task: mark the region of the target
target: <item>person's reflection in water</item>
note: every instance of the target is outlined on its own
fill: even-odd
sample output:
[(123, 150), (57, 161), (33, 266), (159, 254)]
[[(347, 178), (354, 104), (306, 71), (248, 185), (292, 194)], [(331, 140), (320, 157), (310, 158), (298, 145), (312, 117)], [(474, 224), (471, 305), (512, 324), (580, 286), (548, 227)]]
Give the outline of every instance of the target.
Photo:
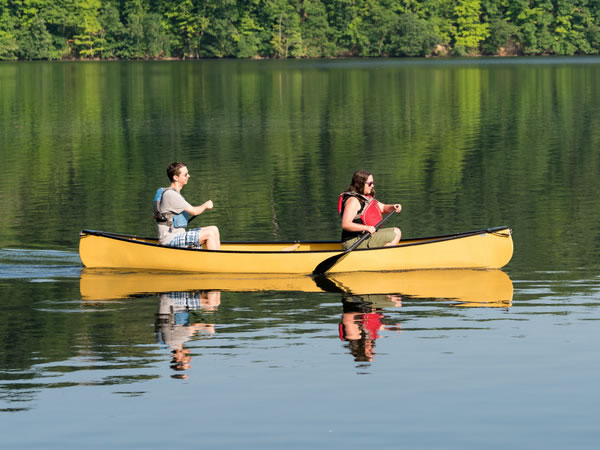
[(157, 341), (171, 349), (172, 356), (171, 367), (176, 373), (171, 377), (175, 378), (186, 379), (187, 375), (181, 372), (188, 370), (191, 366), (191, 357), (189, 349), (184, 348), (184, 344), (193, 336), (199, 333), (213, 336), (215, 332), (215, 325), (210, 323), (190, 322), (190, 312), (195, 310), (216, 311), (220, 304), (220, 292), (216, 291), (193, 291), (191, 292), (171, 292), (160, 294), (160, 301), (155, 323), (155, 333)]
[(339, 328), (340, 339), (347, 342), (347, 347), (356, 362), (372, 362), (375, 354), (375, 342), (380, 336), (380, 332), (385, 329), (400, 331), (400, 324), (393, 326), (387, 326), (383, 324), (384, 315), (382, 307), (401, 307), (401, 297), (397, 295), (371, 295), (353, 296), (347, 295), (342, 298), (343, 308), (342, 318)]

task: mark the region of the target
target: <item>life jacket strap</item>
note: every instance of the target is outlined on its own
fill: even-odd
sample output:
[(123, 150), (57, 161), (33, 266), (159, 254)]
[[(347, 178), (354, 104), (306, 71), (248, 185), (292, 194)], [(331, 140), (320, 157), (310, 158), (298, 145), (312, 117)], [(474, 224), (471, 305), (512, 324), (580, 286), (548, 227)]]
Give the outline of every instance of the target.
[(361, 208), (358, 212), (354, 220), (355, 221), (359, 221), (366, 225), (374, 226), (380, 222), (382, 218), (381, 211), (377, 202), (374, 197), (362, 195), (355, 192), (344, 192), (339, 195), (338, 202), (338, 214), (343, 216), (344, 204), (348, 197), (354, 197), (358, 199), (361, 204)]
[(167, 223), (171, 232), (173, 228), (184, 228), (187, 226), (191, 216), (185, 211), (181, 213), (177, 214), (170, 212), (161, 212), (160, 206), (161, 206), (163, 195), (168, 190), (173, 190), (175, 189), (160, 187), (156, 192), (153, 201), (153, 219), (158, 223)]

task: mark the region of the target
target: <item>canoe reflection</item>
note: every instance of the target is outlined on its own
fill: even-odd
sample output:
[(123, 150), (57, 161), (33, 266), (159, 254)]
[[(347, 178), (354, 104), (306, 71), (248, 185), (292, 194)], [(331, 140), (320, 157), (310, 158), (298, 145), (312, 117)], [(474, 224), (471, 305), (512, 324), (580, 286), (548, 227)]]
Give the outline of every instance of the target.
[(175, 371), (173, 378), (186, 379), (187, 375), (183, 372), (191, 368), (191, 355), (190, 350), (184, 347), (185, 343), (193, 337), (199, 335), (212, 336), (215, 332), (215, 323), (191, 322), (191, 311), (201, 310), (213, 312), (220, 306), (221, 293), (216, 291), (190, 291), (188, 292), (169, 292), (160, 294), (159, 306), (155, 322), (155, 335), (158, 343), (165, 346), (171, 350), (172, 358), (170, 367)]
[(277, 275), (200, 274), (157, 272), (126, 272), (84, 269), (81, 274), (80, 287), (82, 300), (87, 301), (124, 298), (156, 293), (178, 291), (236, 291), (241, 292), (264, 291), (339, 292), (359, 295), (372, 294), (399, 294), (406, 297), (416, 298), (451, 299), (464, 306), (509, 307), (512, 301), (513, 287), (510, 278), (500, 270), (432, 270), (393, 272), (359, 272), (334, 274), (326, 279), (314, 280), (310, 276)]
[(360, 295), (370, 303), (377, 298), (381, 300), (381, 296), (376, 297), (372, 294), (397, 294), (407, 298), (424, 298), (450, 300), (454, 301), (463, 306), (507, 307), (511, 305), (513, 294), (513, 285), (508, 275), (499, 270), (425, 270), (423, 271), (385, 272), (370, 273), (365, 272), (337, 274), (329, 279), (340, 292), (349, 293)]
[(215, 324), (203, 321), (192, 322), (192, 317), (199, 317), (192, 311), (215, 312), (221, 303), (221, 291), (235, 291), (240, 292), (267, 291), (334, 292), (340, 294), (343, 308), (339, 328), (339, 336), (355, 360), (360, 363), (373, 361), (376, 340), (380, 337), (382, 330), (401, 332), (400, 323), (388, 323), (384, 312), (406, 305), (412, 299), (440, 300), (447, 301), (450, 305), (474, 307), (509, 307), (512, 301), (513, 287), (510, 278), (501, 270), (440, 270), (393, 272), (371, 272), (337, 273), (329, 277), (316, 279), (306, 276), (278, 275), (201, 274), (154, 272), (125, 272), (83, 269), (81, 276), (80, 286), (82, 301), (97, 301), (158, 294), (160, 299), (155, 325), (156, 340), (169, 348), (172, 354), (171, 367), (174, 371), (173, 378), (187, 378), (186, 372), (191, 366), (191, 354), (184, 344), (189, 340), (199, 336), (211, 337), (215, 332)]

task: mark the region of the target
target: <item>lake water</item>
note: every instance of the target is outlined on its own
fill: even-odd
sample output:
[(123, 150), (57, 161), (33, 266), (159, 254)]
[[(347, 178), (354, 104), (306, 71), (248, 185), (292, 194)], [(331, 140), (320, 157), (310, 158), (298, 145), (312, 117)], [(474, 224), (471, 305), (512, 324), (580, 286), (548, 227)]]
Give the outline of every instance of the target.
[[(182, 445), (222, 448), (509, 448), (595, 448), (600, 437), (597, 343), (600, 339), (600, 179), (600, 58), (418, 59), (307, 61), (43, 62), (0, 64), (0, 204), (3, 214), (0, 241), (0, 427), (4, 448), (159, 448)], [(77, 252), (79, 230), (85, 228), (154, 236), (150, 202), (157, 187), (167, 185), (165, 168), (173, 159), (186, 162), (192, 176), (183, 193), (194, 205), (210, 198), (216, 207), (196, 220), (220, 226), (223, 240), (338, 239), (337, 194), (346, 188), (355, 169), (365, 168), (374, 174), (379, 199), (403, 204), (403, 212), (391, 220), (407, 237), (428, 236), (502, 225), (513, 228), (514, 259), (501, 271), (385, 275), (381, 280), (394, 288), (352, 296), (323, 291), (307, 281), (203, 278), (189, 289), (185, 276), (83, 270)]]

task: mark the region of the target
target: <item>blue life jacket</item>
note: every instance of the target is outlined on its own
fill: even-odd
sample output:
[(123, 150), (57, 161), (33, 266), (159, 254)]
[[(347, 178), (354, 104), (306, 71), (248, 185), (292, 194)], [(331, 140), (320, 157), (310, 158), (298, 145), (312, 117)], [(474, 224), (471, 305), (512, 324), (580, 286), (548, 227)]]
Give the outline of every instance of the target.
[(173, 188), (161, 188), (156, 191), (153, 202), (153, 218), (159, 223), (165, 223), (171, 228), (185, 228), (188, 224), (189, 221), (195, 217), (184, 211), (182, 213), (176, 214), (169, 212), (160, 212), (160, 206), (164, 192)]

